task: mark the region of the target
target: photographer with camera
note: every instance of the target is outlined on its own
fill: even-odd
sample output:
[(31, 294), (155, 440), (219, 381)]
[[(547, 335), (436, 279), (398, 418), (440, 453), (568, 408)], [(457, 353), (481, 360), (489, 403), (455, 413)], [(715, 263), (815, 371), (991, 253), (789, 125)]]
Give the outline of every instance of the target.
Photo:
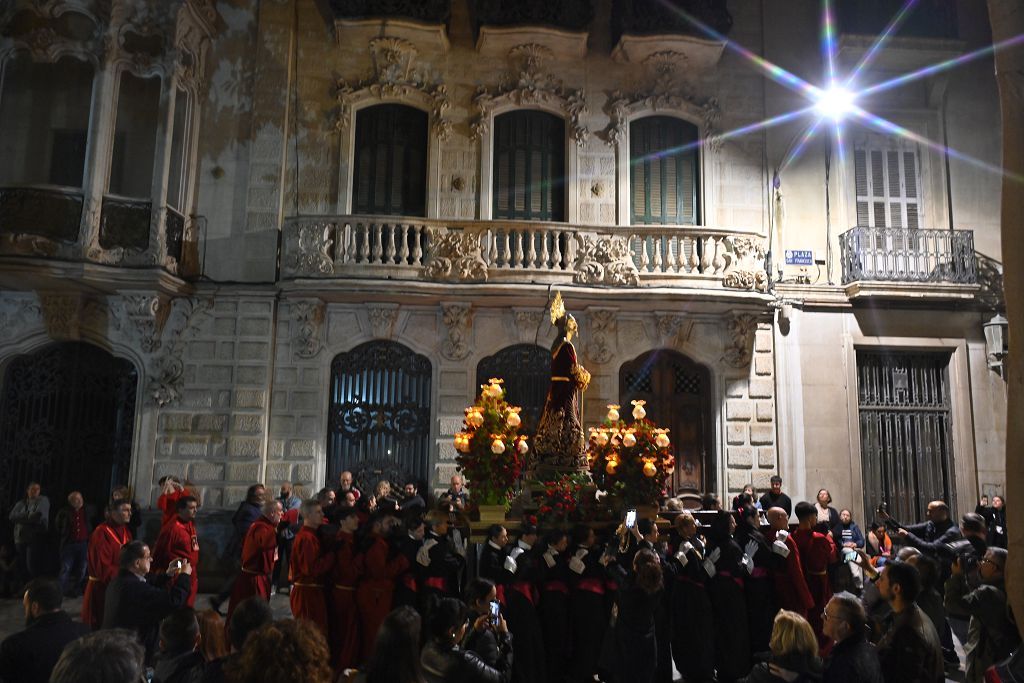
[(895, 527), (895, 539), (901, 544), (915, 548), (940, 561), (943, 568), (943, 577), (948, 576), (948, 566), (951, 559), (947, 546), (960, 538), (960, 531), (950, 518), (949, 506), (943, 501), (935, 500), (928, 504), (926, 512), (927, 522), (904, 527), (890, 517), (883, 505), (879, 506), (878, 515), (891, 530)]
[(464, 592), (464, 600), (471, 613), (472, 625), (463, 642), (464, 649), (473, 652), (490, 667), (504, 671), (511, 667), (512, 647), (512, 638), (501, 610), (494, 581), (484, 578), (470, 580)]

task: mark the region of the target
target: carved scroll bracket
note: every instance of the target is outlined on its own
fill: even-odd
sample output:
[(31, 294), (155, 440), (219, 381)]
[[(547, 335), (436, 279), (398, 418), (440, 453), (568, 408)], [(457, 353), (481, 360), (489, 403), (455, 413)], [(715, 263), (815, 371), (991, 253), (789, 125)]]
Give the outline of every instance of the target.
[(474, 282), (483, 282), (487, 280), (487, 265), (483, 258), (480, 232), (454, 230), (432, 230), (433, 252), (430, 261), (424, 269), (424, 275), (427, 279), (441, 281)]
[(393, 333), (397, 320), (399, 308), (398, 304), (376, 304), (368, 307), (367, 311), (369, 323), (374, 337), (378, 339), (390, 339)]
[(737, 236), (729, 238), (733, 251), (722, 254), (727, 263), (723, 280), (723, 286), (727, 288), (749, 290), (767, 293), (769, 288), (768, 275), (764, 268), (765, 262), (765, 239), (754, 237)]
[(618, 330), (618, 309), (590, 307), (586, 309), (586, 317), (589, 329), (589, 333), (586, 340), (585, 351), (587, 358), (594, 363), (602, 365), (612, 360), (617, 352), (618, 342), (617, 338)]
[(574, 265), (574, 282), (581, 284), (598, 284), (622, 286), (639, 286), (640, 282), (639, 272), (633, 262), (630, 248), (627, 239), (622, 236), (601, 237), (586, 235), (577, 237), (578, 242), (577, 259)]
[(293, 325), (292, 344), (295, 357), (301, 359), (307, 359), (314, 358), (323, 347), (323, 324), (325, 316), (325, 303), (318, 299), (293, 301), (291, 305), (294, 327)]
[(170, 310), (168, 299), (152, 292), (125, 292), (119, 301), (112, 308), (114, 323), (117, 328), (133, 334), (138, 340), (139, 348), (146, 354), (157, 352), (162, 346), (161, 338)]
[(728, 339), (722, 359), (725, 364), (735, 368), (742, 368), (749, 367), (752, 357), (755, 334), (758, 326), (758, 318), (755, 314), (734, 314), (726, 325)]
[(213, 299), (177, 298), (172, 301), (168, 320), (170, 332), (168, 338), (163, 346), (164, 352), (153, 361), (146, 392), (150, 399), (161, 407), (176, 405), (181, 399), (185, 380), (184, 375), (185, 367), (183, 356), (188, 342), (196, 335), (202, 322), (208, 315), (213, 306)]
[(447, 330), (447, 338), (442, 342), (441, 353), (444, 358), (453, 361), (463, 361), (472, 353), (472, 312), (470, 304), (458, 303), (441, 304), (442, 320)]

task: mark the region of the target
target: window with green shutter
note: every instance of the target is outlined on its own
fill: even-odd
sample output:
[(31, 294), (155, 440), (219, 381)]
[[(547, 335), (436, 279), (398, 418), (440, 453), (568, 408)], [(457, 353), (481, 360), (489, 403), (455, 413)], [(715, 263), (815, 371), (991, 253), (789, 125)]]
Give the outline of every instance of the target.
[(919, 161), (916, 147), (875, 135), (869, 135), (854, 146), (854, 158), (857, 226), (866, 227), (918, 228), (922, 219), (919, 174)]
[(519, 110), (496, 116), (494, 123), (494, 199), (493, 218), (551, 221), (565, 221), (564, 159), (565, 153), (565, 126), (563, 118), (539, 111)]
[(633, 121), (630, 125), (630, 188), (631, 220), (632, 224), (697, 224), (699, 215), (698, 196), (699, 173), (698, 168), (698, 131), (696, 126), (680, 119), (663, 116), (650, 116)]
[(359, 214), (372, 214), (414, 216), (426, 216), (427, 113), (416, 108), (394, 104), (384, 104), (361, 109), (356, 115), (355, 156), (353, 191), (353, 212)]

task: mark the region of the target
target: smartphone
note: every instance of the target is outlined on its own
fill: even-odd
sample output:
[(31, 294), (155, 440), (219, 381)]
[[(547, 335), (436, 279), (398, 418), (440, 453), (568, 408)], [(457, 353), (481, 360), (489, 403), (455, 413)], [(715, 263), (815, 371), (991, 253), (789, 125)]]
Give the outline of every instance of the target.
[(181, 571), (184, 562), (183, 559), (179, 558), (172, 561), (171, 566), (175, 571)]
[(858, 553), (854, 550), (848, 549), (843, 552), (843, 562), (855, 562), (858, 557)]
[(637, 513), (636, 509), (631, 509), (627, 511), (625, 519), (625, 524), (626, 528), (633, 528), (636, 523)]
[(500, 607), (500, 603), (496, 601), (490, 601), (490, 617), (493, 622), (497, 623), (499, 619)]

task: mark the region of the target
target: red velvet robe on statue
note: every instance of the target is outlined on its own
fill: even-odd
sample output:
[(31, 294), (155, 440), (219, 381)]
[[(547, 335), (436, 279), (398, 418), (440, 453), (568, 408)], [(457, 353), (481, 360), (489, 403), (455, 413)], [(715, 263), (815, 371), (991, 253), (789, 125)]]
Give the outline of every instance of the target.
[(377, 633), (384, 619), (391, 610), (395, 579), (408, 568), (408, 561), (404, 555), (397, 554), (389, 559), (390, 549), (388, 541), (376, 535), (372, 545), (363, 557), (364, 574), (356, 592), (356, 598), (362, 622), (362, 645), (363, 661), (367, 661), (372, 653)]
[(94, 528), (89, 540), (87, 561), (88, 571), (88, 581), (83, 599), (81, 615), (82, 622), (95, 630), (100, 628), (103, 620), (103, 610), (107, 586), (118, 574), (121, 547), (133, 539), (131, 533), (124, 525), (113, 526), (107, 521)]
[(356, 555), (355, 540), (352, 534), (340, 531), (337, 533), (338, 548), (335, 555), (335, 562), (331, 577), (332, 582), (330, 607), (331, 611), (329, 643), (332, 655), (332, 665), (336, 671), (352, 668), (359, 664), (361, 648), (359, 616), (357, 612), (355, 588), (362, 572), (362, 558)]
[(294, 538), (290, 560), (290, 578), (292, 585), (290, 596), (290, 605), (295, 619), (309, 619), (328, 637), (328, 622), (324, 584), (335, 562), (335, 556), (331, 554), (322, 555), (320, 542), (315, 530), (303, 525)]
[(237, 604), (252, 596), (258, 596), (269, 602), (271, 594), (270, 576), (278, 556), (276, 525), (262, 515), (251, 525), (244, 538), (241, 556), (241, 571), (234, 582), (227, 614), (229, 620)]
[(828, 573), (828, 566), (836, 559), (836, 548), (831, 536), (808, 529), (798, 528), (790, 534), (799, 549), (807, 584), (814, 603), (808, 616), (808, 620), (818, 638), (819, 645), (824, 649), (829, 639), (823, 635), (822, 613), (832, 594)]
[(813, 607), (814, 601), (806, 582), (802, 560), (799, 549), (791, 534), (785, 542), (790, 552), (785, 560), (777, 559), (777, 565), (772, 569), (772, 574), (775, 590), (776, 601), (779, 608), (792, 611), (806, 618), (809, 610)]
[(198, 585), (199, 546), (194, 522), (183, 522), (178, 516), (162, 528), (158, 536), (153, 552), (153, 562), (152, 571), (157, 574), (165, 572), (172, 561), (179, 558), (187, 560), (192, 567), (190, 594), (187, 601), (189, 608), (194, 606)]

